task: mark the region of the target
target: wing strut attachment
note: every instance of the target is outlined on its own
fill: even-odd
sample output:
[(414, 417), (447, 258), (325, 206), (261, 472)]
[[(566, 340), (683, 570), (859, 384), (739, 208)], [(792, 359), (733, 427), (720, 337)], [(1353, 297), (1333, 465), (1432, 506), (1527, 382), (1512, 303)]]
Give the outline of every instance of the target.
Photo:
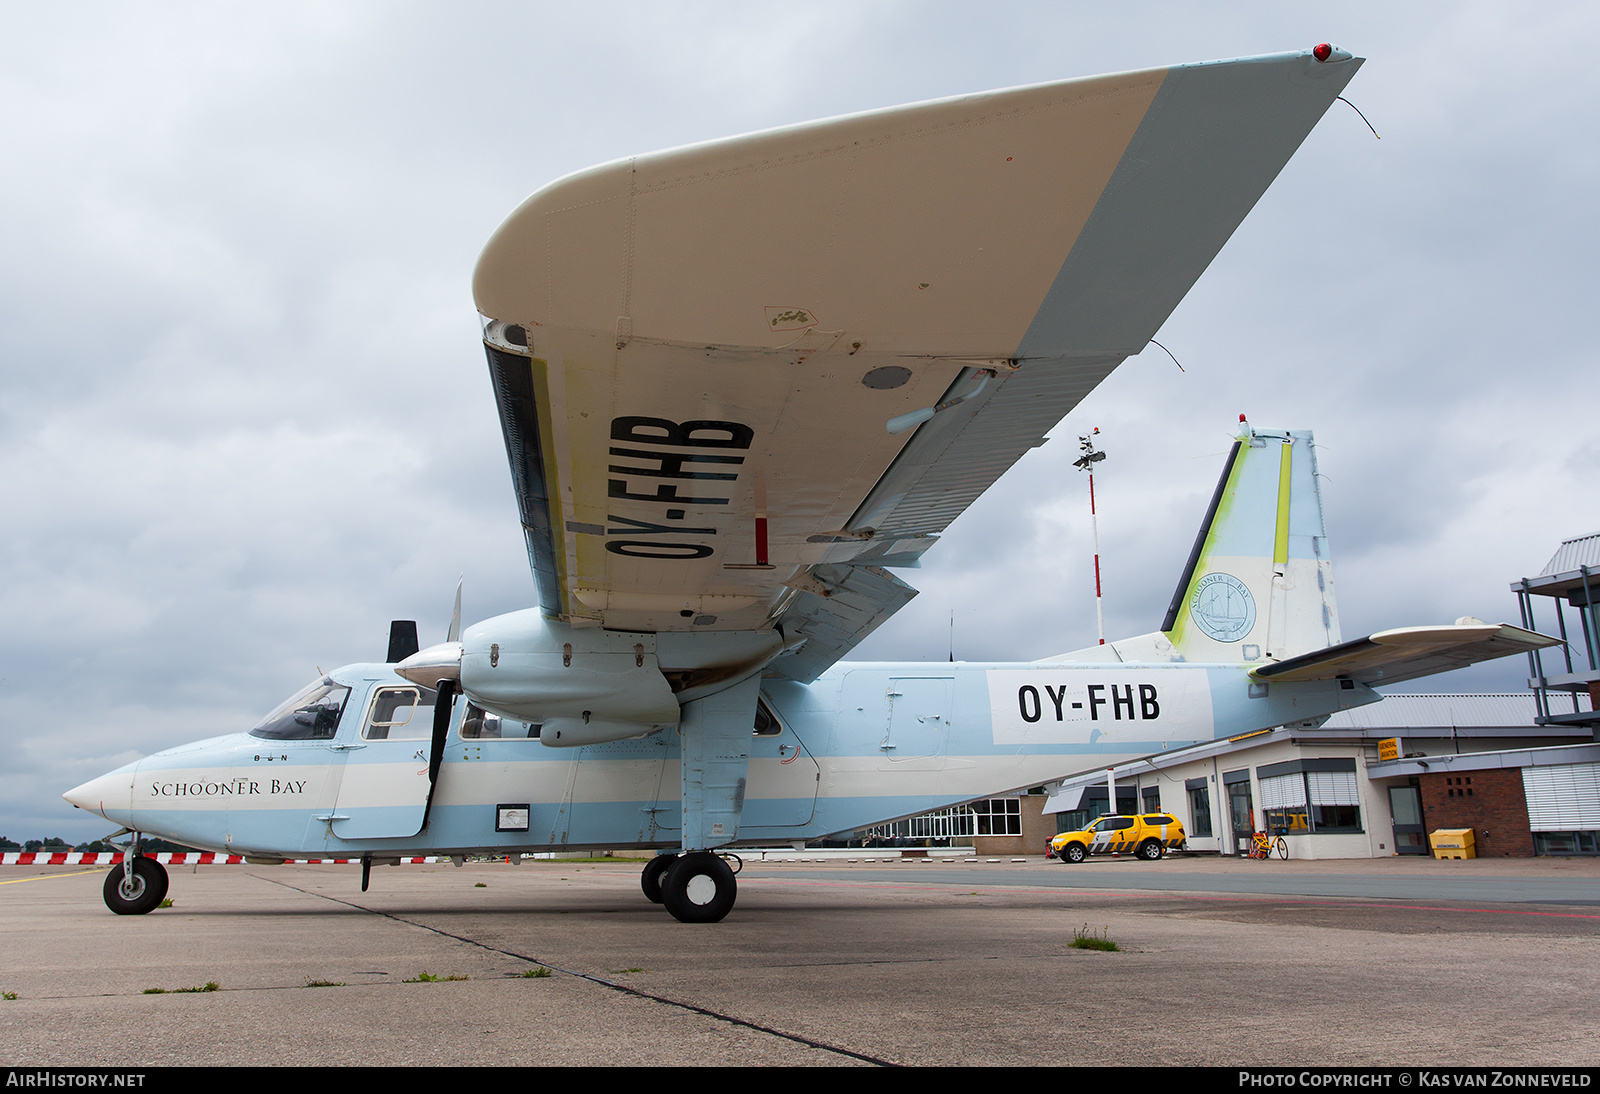
[(715, 694), (683, 704), (680, 728), (682, 757), (682, 842), (684, 851), (701, 851), (729, 844), (737, 839), (744, 801), (751, 738), (761, 678), (758, 672), (740, 683)]
[(737, 888), (733, 872), (711, 849), (728, 845), (738, 838), (748, 775), (750, 741), (762, 676), (758, 671), (737, 684), (710, 696), (683, 703), (680, 723), (682, 798), (682, 852), (659, 876), (661, 903), (682, 922), (714, 922), (722, 919), (733, 906)]

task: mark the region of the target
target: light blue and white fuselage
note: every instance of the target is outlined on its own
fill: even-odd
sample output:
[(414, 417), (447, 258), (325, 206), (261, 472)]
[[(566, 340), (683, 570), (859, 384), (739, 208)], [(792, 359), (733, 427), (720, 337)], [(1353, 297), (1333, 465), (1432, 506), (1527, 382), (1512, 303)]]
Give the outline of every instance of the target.
[[(1128, 665), (871, 663), (839, 665), (811, 685), (769, 680), (761, 697), (777, 723), (750, 735), (747, 784), (737, 844), (771, 845), (819, 838), (992, 795), (1039, 786), (1080, 772), (1223, 736), (1320, 716), (1378, 698), (1369, 689), (1341, 690), (1337, 680), (1274, 689), (1253, 699), (1246, 665)], [(324, 740), (273, 740), (239, 733), (156, 753), (71, 791), (67, 798), (111, 823), (205, 849), (269, 858), (508, 853), (577, 849), (674, 848), (681, 845), (679, 734), (668, 728), (635, 740), (551, 749), (530, 737), (462, 738), (458, 706), (425, 831), (418, 831), (428, 791), (428, 735), (370, 739), (373, 708), (382, 694), (417, 690), (385, 664), (357, 664), (338, 669), (326, 678), (349, 690), (335, 737)], [(418, 720), (431, 723), (431, 709), (419, 707)]]

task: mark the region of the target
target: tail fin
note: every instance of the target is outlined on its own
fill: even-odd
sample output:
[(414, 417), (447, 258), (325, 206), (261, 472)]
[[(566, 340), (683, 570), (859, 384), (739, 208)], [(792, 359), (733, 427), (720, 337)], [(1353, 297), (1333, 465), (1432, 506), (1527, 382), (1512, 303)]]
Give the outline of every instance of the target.
[(1254, 430), (1243, 422), (1160, 632), (1184, 661), (1247, 661), (1278, 660), (1339, 643), (1340, 634), (1312, 435), (1309, 431)]
[(1311, 431), (1254, 430), (1241, 419), (1240, 430), (1160, 631), (1042, 659), (1051, 662), (1152, 661), (1250, 662), (1269, 663), (1338, 644), (1341, 640)]

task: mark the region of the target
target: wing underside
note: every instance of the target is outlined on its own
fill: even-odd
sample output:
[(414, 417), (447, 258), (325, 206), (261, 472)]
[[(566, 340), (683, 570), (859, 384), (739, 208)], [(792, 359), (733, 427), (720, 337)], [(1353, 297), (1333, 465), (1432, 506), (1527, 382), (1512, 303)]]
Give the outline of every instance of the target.
[[(1287, 54), (1040, 85), (865, 114), (632, 158), (567, 177), (532, 196), (499, 229), (481, 257), (474, 284), (519, 508), (542, 607), (572, 622), (636, 631), (763, 629), (776, 623), (805, 646), (772, 669), (812, 680), (915, 594), (886, 568), (914, 565), (941, 532), (1123, 360), (1144, 347), (1361, 64)], [(942, 408), (907, 432), (889, 432), (890, 420), (930, 406)]]

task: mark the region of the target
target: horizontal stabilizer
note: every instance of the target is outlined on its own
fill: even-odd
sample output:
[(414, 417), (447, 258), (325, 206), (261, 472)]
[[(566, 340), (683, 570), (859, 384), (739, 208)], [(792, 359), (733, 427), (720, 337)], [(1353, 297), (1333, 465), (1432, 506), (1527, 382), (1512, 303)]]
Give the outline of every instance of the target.
[(1479, 662), (1561, 644), (1557, 638), (1505, 624), (1488, 624), (1465, 618), (1453, 625), (1392, 629), (1250, 670), (1250, 677), (1265, 681), (1301, 682), (1345, 678), (1374, 688), (1465, 667)]

